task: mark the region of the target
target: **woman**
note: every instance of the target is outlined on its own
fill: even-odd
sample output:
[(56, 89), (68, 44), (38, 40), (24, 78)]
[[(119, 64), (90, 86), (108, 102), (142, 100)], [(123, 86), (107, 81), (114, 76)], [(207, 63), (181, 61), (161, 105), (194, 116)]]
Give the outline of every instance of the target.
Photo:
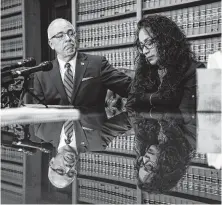
[(137, 49), (136, 68), (135, 77), (133, 81), (127, 104), (127, 108), (146, 108), (152, 106), (183, 107), (190, 107), (195, 108), (196, 104), (196, 69), (200, 67), (204, 67), (204, 64), (195, 61), (195, 57), (191, 50), (190, 45), (184, 34), (174, 22), (165, 16), (157, 15), (152, 15), (140, 20), (137, 25), (136, 40), (135, 44)]
[(137, 157), (135, 166), (136, 170), (139, 188), (149, 193), (164, 193), (170, 191), (184, 175), (188, 166), (192, 156), (192, 152), (196, 146), (196, 127), (193, 123), (191, 115), (190, 114), (189, 121), (185, 123), (184, 117), (179, 109), (177, 110), (160, 110), (152, 111), (152, 113), (141, 113), (132, 119), (133, 125), (135, 132), (136, 142), (135, 149)]

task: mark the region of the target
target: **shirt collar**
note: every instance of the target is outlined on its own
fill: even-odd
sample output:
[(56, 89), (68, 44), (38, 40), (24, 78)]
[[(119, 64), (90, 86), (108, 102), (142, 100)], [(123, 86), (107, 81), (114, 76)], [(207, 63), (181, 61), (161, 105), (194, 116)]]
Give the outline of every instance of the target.
[(58, 58), (58, 55), (57, 58), (59, 63), (60, 69), (65, 69), (65, 64), (67, 63), (71, 63), (69, 64), (73, 67), (71, 68), (75, 68), (76, 61), (77, 57), (77, 51), (75, 55), (69, 62), (66, 62)]

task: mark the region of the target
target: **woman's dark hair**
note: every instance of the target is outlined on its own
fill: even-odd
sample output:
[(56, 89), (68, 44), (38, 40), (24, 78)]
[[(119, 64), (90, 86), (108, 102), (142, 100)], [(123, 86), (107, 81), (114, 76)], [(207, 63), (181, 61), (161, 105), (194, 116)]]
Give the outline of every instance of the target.
[(187, 67), (194, 58), (194, 53), (191, 51), (190, 44), (187, 39), (185, 34), (183, 32), (178, 26), (178, 25), (166, 16), (158, 15), (151, 15), (140, 20), (137, 25), (136, 38), (135, 45), (138, 51), (137, 56), (137, 60), (144, 60), (144, 56), (140, 53), (138, 49), (140, 48), (139, 35), (140, 30), (143, 28), (148, 31), (148, 35), (151, 31), (152, 42), (155, 43), (157, 48), (160, 59), (158, 64), (163, 66), (170, 70), (176, 68), (180, 69), (181, 65)]
[[(151, 144), (144, 141), (140, 134), (142, 133), (146, 133), (146, 126), (142, 128), (141, 125), (146, 125), (142, 122), (138, 122), (140, 125), (140, 129), (144, 131), (138, 132), (140, 136), (136, 136), (136, 152), (138, 155), (135, 165), (138, 181), (138, 187), (143, 190), (149, 193), (165, 193), (169, 191), (174, 187), (175, 187), (179, 180), (182, 178), (186, 171), (190, 161), (192, 157), (193, 150), (187, 139), (185, 138), (185, 134), (191, 134), (180, 125), (176, 122), (172, 124), (172, 120), (171, 123), (167, 122), (162, 122), (163, 132), (167, 139), (164, 143), (158, 145), (160, 150), (159, 157), (157, 163), (157, 167), (155, 167), (151, 180), (147, 182), (142, 182), (139, 178), (140, 161), (140, 157), (145, 155), (146, 149), (150, 147)], [(155, 127), (159, 130), (160, 131), (159, 127)], [(156, 135), (156, 130), (153, 130), (155, 133)]]
[[(137, 53), (135, 61), (136, 67), (136, 74), (133, 83), (133, 90), (130, 92), (138, 95), (140, 94), (142, 95), (148, 91), (151, 92), (155, 91), (156, 89), (155, 85), (158, 78), (158, 69), (166, 68), (167, 72), (161, 87), (162, 93), (170, 88), (174, 88), (179, 83), (180, 83), (184, 73), (185, 73), (189, 66), (195, 58), (195, 54), (191, 51), (190, 44), (182, 30), (177, 26), (177, 24), (167, 17), (160, 15), (150, 15), (140, 20), (137, 25), (136, 35), (135, 46)], [(140, 46), (139, 33), (142, 28), (146, 30), (151, 37), (151, 42), (155, 44), (156, 46), (159, 58), (158, 62), (156, 66), (151, 65), (150, 63), (146, 61), (145, 56), (139, 52)]]

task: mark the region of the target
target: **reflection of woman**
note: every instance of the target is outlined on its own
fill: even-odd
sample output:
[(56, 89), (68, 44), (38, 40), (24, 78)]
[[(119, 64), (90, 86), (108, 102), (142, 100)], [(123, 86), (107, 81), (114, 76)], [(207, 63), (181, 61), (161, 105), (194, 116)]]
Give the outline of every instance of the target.
[(165, 16), (157, 15), (149, 16), (139, 21), (137, 25), (136, 40), (136, 46), (138, 53), (136, 60), (136, 73), (132, 85), (131, 91), (128, 100), (127, 107), (131, 106), (135, 108), (153, 106), (168, 106), (172, 107), (195, 106), (196, 86), (195, 72), (197, 67), (204, 67), (204, 65), (195, 61), (194, 55), (191, 51), (189, 42), (187, 41), (186, 37), (176, 24)]
[(141, 189), (150, 193), (162, 193), (168, 191), (175, 186), (185, 173), (191, 157), (192, 151), (195, 147), (195, 131), (191, 132), (192, 129), (187, 129), (181, 114), (173, 112), (173, 113), (160, 112), (158, 113), (154, 113), (148, 117), (144, 117), (140, 115), (132, 119), (135, 131), (136, 139), (136, 145), (135, 149), (137, 154), (136, 165), (135, 164), (138, 180), (138, 185)]

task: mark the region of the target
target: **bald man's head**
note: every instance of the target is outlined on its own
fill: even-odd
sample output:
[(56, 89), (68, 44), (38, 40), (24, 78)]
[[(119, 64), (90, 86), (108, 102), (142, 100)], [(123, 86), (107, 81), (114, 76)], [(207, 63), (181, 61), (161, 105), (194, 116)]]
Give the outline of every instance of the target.
[(65, 19), (60, 18), (53, 20), (48, 27), (47, 31), (48, 35), (48, 39), (52, 39), (50, 38), (53, 37), (56, 33), (53, 32), (55, 28), (56, 29), (58, 27), (60, 27), (62, 25), (70, 25), (73, 29), (74, 31), (74, 26), (67, 20)]
[(48, 177), (50, 181), (54, 186), (58, 188), (62, 188), (66, 187), (73, 182), (74, 179), (77, 174), (77, 166), (79, 158), (79, 157), (76, 150), (75, 150), (71, 147), (69, 145), (65, 145), (58, 150), (58, 152), (55, 157), (50, 160), (48, 172)]
[(59, 18), (54, 20), (53, 20), (48, 27), (47, 33), (48, 33), (49, 46), (54, 50), (56, 51), (58, 57), (66, 62), (67, 62), (72, 59), (75, 55), (76, 53), (77, 45), (76, 34), (74, 26), (68, 21), (65, 19)]
[(53, 168), (49, 167), (48, 174), (48, 178), (49, 180), (53, 185), (54, 186), (58, 188), (64, 188), (71, 184), (75, 178), (76, 174), (76, 170), (75, 172), (75, 176), (74, 174), (73, 177), (69, 178), (71, 177), (63, 176), (59, 174), (53, 170), (51, 169)]

